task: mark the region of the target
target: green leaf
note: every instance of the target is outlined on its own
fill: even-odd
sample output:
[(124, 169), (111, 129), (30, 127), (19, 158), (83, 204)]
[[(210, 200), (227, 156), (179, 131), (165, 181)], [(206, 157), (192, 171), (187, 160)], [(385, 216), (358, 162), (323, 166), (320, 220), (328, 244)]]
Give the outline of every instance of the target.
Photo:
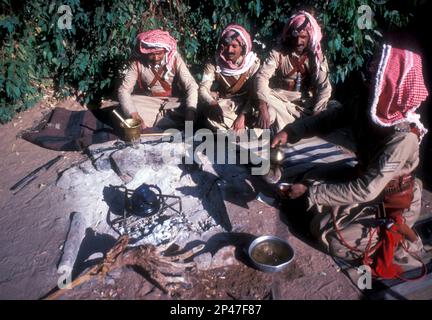
[(340, 35), (337, 35), (336, 39), (334, 41), (335, 50), (338, 51), (340, 50), (341, 46), (341, 39)]
[(13, 86), (11, 87), (14, 94), (15, 100), (18, 100), (19, 99), (21, 95), (21, 91), (20, 91), (19, 87), (15, 86)]

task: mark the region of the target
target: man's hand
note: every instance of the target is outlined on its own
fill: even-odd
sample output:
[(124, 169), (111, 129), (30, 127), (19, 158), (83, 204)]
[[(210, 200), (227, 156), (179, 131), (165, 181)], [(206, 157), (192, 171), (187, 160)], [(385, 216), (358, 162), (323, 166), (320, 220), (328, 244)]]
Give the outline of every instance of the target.
[(308, 189), (309, 188), (305, 185), (300, 183), (296, 184), (294, 184), (289, 187), (288, 188), (288, 189), (281, 192), (283, 196), (287, 197), (291, 199), (296, 199), (302, 196)]
[(283, 145), (287, 143), (288, 139), (288, 134), (286, 131), (282, 130), (275, 135), (271, 144), (271, 148), (274, 148), (278, 146), (279, 145)]
[(232, 126), (232, 128), (237, 134), (244, 130), (245, 126), (245, 114), (241, 113), (240, 113), (235, 120)]
[(196, 113), (194, 109), (188, 108), (185, 113), (185, 121), (190, 121), (194, 122), (196, 117)]
[(215, 100), (214, 103), (211, 104), (208, 109), (208, 118), (219, 123), (223, 123), (224, 121), (223, 115), (223, 111), (219, 105)]
[(264, 101), (260, 101), (259, 104), (259, 115), (257, 125), (260, 128), (264, 129), (268, 129), (270, 126), (270, 116), (268, 110), (268, 105)]
[(132, 118), (138, 120), (142, 121), (141, 122), (141, 129), (143, 130), (147, 128), (147, 127), (144, 121), (141, 117), (138, 112), (134, 112), (132, 113), (131, 114)]

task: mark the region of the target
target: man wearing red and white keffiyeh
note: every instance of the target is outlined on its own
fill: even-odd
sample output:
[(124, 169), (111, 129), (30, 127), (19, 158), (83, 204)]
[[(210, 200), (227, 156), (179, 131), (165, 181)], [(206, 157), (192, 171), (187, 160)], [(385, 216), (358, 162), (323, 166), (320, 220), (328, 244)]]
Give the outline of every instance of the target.
[(209, 126), (214, 129), (232, 129), (239, 133), (243, 131), (247, 125), (248, 121), (252, 114), (253, 94), (252, 86), (254, 76), (260, 65), (260, 61), (256, 54), (252, 51), (252, 41), (248, 32), (241, 26), (237, 24), (230, 24), (222, 32), (219, 40), (214, 62), (210, 62), (205, 65), (203, 73), (203, 77), (199, 89), (199, 97), (201, 101), (200, 108), (207, 121)]
[[(166, 31), (156, 29), (138, 34), (136, 38), (136, 46), (128, 69), (118, 92), (120, 104), (125, 114), (142, 121), (142, 128), (155, 127), (164, 129), (172, 127), (182, 127), (182, 120), (195, 120), (198, 96), (197, 92), (198, 86), (182, 58), (177, 51), (177, 41)], [(137, 85), (137, 91), (133, 92)]]
[[(327, 108), (332, 91), (330, 82), (328, 65), (321, 49), (321, 42), (322, 36), (321, 29), (314, 17), (306, 11), (300, 11), (289, 19), (284, 28), (280, 45), (272, 50), (258, 72), (256, 77), (257, 95), (259, 102), (257, 127), (265, 129), (272, 127), (279, 130), (296, 119), (319, 112)], [(336, 102), (331, 101), (336, 106)]]
[(371, 116), (373, 121), (380, 126), (389, 127), (401, 123), (414, 123), (418, 129), (422, 138), (427, 132), (420, 120), (420, 116), (414, 112), (428, 96), (428, 92), (425, 86), (422, 71), (422, 64), (421, 57), (417, 54), (411, 51), (394, 48), (389, 45), (384, 45), (381, 59), (376, 74), (374, 93), (371, 111)]
[(316, 215), (311, 224), (311, 228), (326, 250), (336, 256), (350, 260), (359, 260), (363, 264), (369, 265), (374, 275), (383, 278), (402, 278), (404, 268), (418, 267), (421, 263), (422, 241), (412, 228), (420, 216), (422, 184), (420, 180), (415, 178), (413, 173), (419, 163), (419, 144), (426, 131), (416, 111), (428, 95), (423, 77), (421, 56), (415, 52), (385, 44), (380, 52), (379, 61), (375, 66), (372, 74), (374, 82), (370, 89), (370, 107), (354, 104), (343, 108), (327, 110), (313, 117), (295, 122), (287, 126), (275, 136), (272, 145), (280, 143), (293, 142), (306, 136), (326, 133), (333, 129), (351, 124), (357, 144), (358, 165), (354, 168), (338, 168), (339, 179), (330, 178), (333, 174), (328, 170), (320, 177), (312, 172), (308, 174), (310, 181), (294, 184), (286, 195), (291, 198), (296, 198), (306, 195), (310, 206), (320, 208), (321, 214)]

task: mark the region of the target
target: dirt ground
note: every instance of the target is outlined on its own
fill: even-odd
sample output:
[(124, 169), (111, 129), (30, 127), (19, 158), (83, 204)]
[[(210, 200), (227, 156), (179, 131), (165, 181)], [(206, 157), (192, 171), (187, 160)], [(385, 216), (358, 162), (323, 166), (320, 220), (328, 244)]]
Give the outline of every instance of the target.
[[(61, 189), (55, 186), (58, 173), (87, 158), (79, 152), (58, 152), (41, 148), (17, 137), (22, 130), (30, 128), (45, 114), (51, 111), (55, 104), (45, 101), (35, 107), (16, 116), (13, 121), (0, 127), (0, 133), (2, 137), (0, 171), (1, 182), (0, 190), (0, 299), (40, 299), (56, 288), (58, 279), (57, 266), (69, 224), (70, 209), (66, 207), (62, 201), (65, 195)], [(363, 299), (362, 294), (340, 270), (331, 257), (315, 249), (292, 234), (286, 224), (282, 222), (282, 214), (275, 209), (254, 200), (246, 208), (231, 204), (229, 209), (235, 231), (232, 236), (243, 234), (274, 234), (288, 239), (297, 253), (294, 262), (282, 272), (272, 274), (258, 271), (248, 265), (235, 241), (227, 243), (225, 252), (231, 252), (235, 258), (231, 264), (219, 269), (203, 271), (191, 270), (187, 272), (187, 284), (178, 285), (173, 295), (169, 295), (138, 272), (129, 268), (114, 271), (103, 279), (95, 279), (65, 293), (61, 299)], [(63, 154), (64, 158), (47, 171), (40, 174), (38, 178), (16, 194), (8, 189), (25, 175), (59, 154)], [(74, 110), (85, 110), (82, 106), (72, 100), (67, 100), (55, 105)], [(425, 191), (424, 210), (430, 212), (431, 194)]]

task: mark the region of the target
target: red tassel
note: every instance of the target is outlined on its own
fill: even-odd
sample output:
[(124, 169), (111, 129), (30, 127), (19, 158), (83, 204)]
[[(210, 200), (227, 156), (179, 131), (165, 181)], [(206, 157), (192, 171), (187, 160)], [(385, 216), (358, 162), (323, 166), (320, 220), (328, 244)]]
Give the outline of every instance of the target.
[(403, 219), (401, 215), (397, 214), (398, 215), (393, 215), (395, 222), (391, 228), (382, 227), (381, 231), (382, 243), (381, 247), (378, 250), (375, 257), (375, 263), (373, 269), (376, 275), (383, 278), (388, 279), (393, 279), (398, 277), (402, 275), (403, 271), (401, 267), (397, 265), (393, 262), (394, 252), (403, 239), (403, 236), (397, 231), (397, 225), (403, 224)]

